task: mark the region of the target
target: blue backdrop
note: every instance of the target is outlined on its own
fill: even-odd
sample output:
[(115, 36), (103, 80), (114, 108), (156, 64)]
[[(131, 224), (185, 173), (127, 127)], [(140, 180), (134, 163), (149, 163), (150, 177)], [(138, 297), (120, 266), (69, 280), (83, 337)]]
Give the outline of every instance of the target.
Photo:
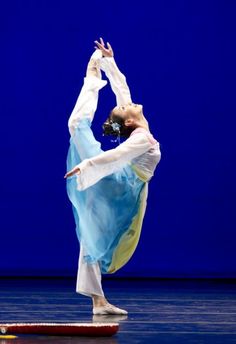
[[(236, 227), (235, 138), (236, 111), (235, 100), (235, 3), (231, 1), (205, 1), (164, 0), (139, 3), (135, 1), (13, 1), (1, 8), (0, 35), (1, 52), (0, 103), (1, 116), (0, 135), (1, 167), (0, 172), (0, 224), (1, 234), (0, 257), (0, 275), (15, 275), (64, 276), (76, 274), (79, 248), (74, 228), (74, 221), (63, 178), (69, 139), (67, 121), (81, 88), (87, 63), (94, 48), (93, 41), (101, 36), (113, 46), (117, 63), (126, 76), (131, 90), (133, 101), (142, 103), (154, 136), (161, 142), (162, 160), (150, 184), (148, 204), (140, 243), (132, 259), (116, 276), (201, 277), (236, 277), (235, 231)], [(101, 125), (115, 103), (115, 98), (108, 86), (101, 91), (94, 126), (95, 135), (103, 144), (104, 149), (112, 148), (111, 143), (101, 136)]]

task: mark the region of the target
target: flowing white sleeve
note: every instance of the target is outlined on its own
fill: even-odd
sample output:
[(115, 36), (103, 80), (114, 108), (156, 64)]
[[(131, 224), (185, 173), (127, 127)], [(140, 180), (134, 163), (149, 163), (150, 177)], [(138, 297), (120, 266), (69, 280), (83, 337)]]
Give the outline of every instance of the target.
[(103, 57), (100, 61), (101, 70), (103, 70), (110, 81), (111, 87), (116, 97), (116, 101), (118, 106), (126, 105), (127, 104), (132, 102), (130, 91), (126, 81), (126, 77), (121, 72), (115, 62), (114, 57)]
[(79, 165), (77, 165), (80, 169), (80, 174), (77, 175), (77, 190), (83, 190), (94, 184), (104, 177), (109, 175), (121, 169), (125, 165), (130, 162), (135, 158), (143, 154), (151, 148), (152, 144), (144, 133), (138, 133), (132, 136), (131, 136), (124, 142), (114, 149), (109, 150), (102, 153), (92, 158), (83, 160)]
[[(68, 125), (71, 136), (73, 135), (74, 131), (78, 124), (80, 120), (84, 118), (89, 118), (92, 122), (94, 115), (97, 108), (98, 98), (98, 93), (100, 89), (104, 87), (108, 82), (92, 75), (84, 77), (84, 83), (75, 105), (68, 122)], [(96, 59), (101, 59), (102, 55), (101, 56), (98, 50), (90, 57)]]

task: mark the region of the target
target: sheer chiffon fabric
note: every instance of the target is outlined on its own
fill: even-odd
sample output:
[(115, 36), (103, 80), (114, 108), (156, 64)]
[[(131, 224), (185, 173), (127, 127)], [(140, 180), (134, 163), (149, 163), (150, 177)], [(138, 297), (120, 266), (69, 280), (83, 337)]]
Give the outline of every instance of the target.
[[(77, 185), (77, 177), (75, 176), (67, 179), (67, 190), (69, 198), (72, 203), (73, 210), (76, 226), (76, 232), (79, 240), (87, 254), (84, 258), (89, 264), (98, 262), (102, 273), (111, 273), (116, 271), (128, 261), (132, 255), (138, 242), (140, 234), (142, 222), (145, 210), (147, 194), (147, 185), (146, 181), (140, 179), (137, 173), (133, 168), (131, 164), (126, 163), (113, 173), (103, 178), (96, 183), (84, 190), (78, 190)], [(70, 139), (70, 145), (67, 158), (67, 170), (71, 169), (76, 165), (80, 164), (84, 159), (89, 159), (102, 153), (101, 144), (95, 139), (91, 129), (91, 121), (86, 118), (79, 122), (72, 137)]]

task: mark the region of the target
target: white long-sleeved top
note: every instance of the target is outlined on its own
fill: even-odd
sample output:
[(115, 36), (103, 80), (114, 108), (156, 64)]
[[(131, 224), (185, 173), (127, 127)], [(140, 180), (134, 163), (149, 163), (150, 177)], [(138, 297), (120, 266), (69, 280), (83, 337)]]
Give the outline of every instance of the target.
[[(158, 163), (159, 163), (161, 156), (159, 144), (147, 130), (136, 128), (128, 139), (115, 148), (104, 152), (92, 158), (83, 160), (78, 166), (81, 172), (77, 176), (77, 186), (78, 190), (83, 190), (93, 185), (101, 179), (119, 170), (128, 163), (133, 164), (147, 176), (147, 180), (151, 178)], [(107, 80), (102, 80), (94, 76), (88, 76), (84, 78), (84, 84), (71, 115), (68, 124), (72, 136), (80, 120), (88, 117), (92, 122), (97, 106), (99, 90), (107, 84)], [(112, 89), (115, 94), (118, 107), (132, 102), (129, 88), (126, 82), (126, 78), (120, 71), (117, 66), (113, 57), (102, 57), (101, 50), (96, 50), (93, 54), (91, 58), (95, 58), (99, 60), (101, 68), (109, 79)]]
[(101, 68), (105, 73), (109, 80), (111, 85), (111, 87), (116, 97), (116, 101), (118, 107), (119, 106), (125, 105), (132, 102), (130, 91), (126, 81), (126, 77), (120, 71), (114, 59), (114, 57), (104, 57), (106, 58), (102, 58), (100, 64)]

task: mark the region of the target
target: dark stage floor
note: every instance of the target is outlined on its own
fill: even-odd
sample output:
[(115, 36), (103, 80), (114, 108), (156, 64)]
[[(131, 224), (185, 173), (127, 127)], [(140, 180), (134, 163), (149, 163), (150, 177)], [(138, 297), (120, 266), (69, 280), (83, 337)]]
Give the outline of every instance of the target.
[[(111, 317), (93, 317), (91, 311), (91, 304), (90, 299), (75, 293), (75, 279), (0, 279), (1, 286), (0, 303), (0, 322), (116, 322), (120, 322), (120, 331), (114, 336), (105, 338), (59, 337), (33, 336), (21, 337), (13, 340), (14, 344), (27, 343), (64, 343), (108, 343), (182, 343), (210, 343), (219, 344), (236, 343), (236, 282), (211, 280), (206, 281), (194, 280), (104, 280), (104, 289), (110, 302), (129, 311), (128, 318), (118, 319)], [(0, 340), (0, 344), (5, 344), (11, 341)]]

